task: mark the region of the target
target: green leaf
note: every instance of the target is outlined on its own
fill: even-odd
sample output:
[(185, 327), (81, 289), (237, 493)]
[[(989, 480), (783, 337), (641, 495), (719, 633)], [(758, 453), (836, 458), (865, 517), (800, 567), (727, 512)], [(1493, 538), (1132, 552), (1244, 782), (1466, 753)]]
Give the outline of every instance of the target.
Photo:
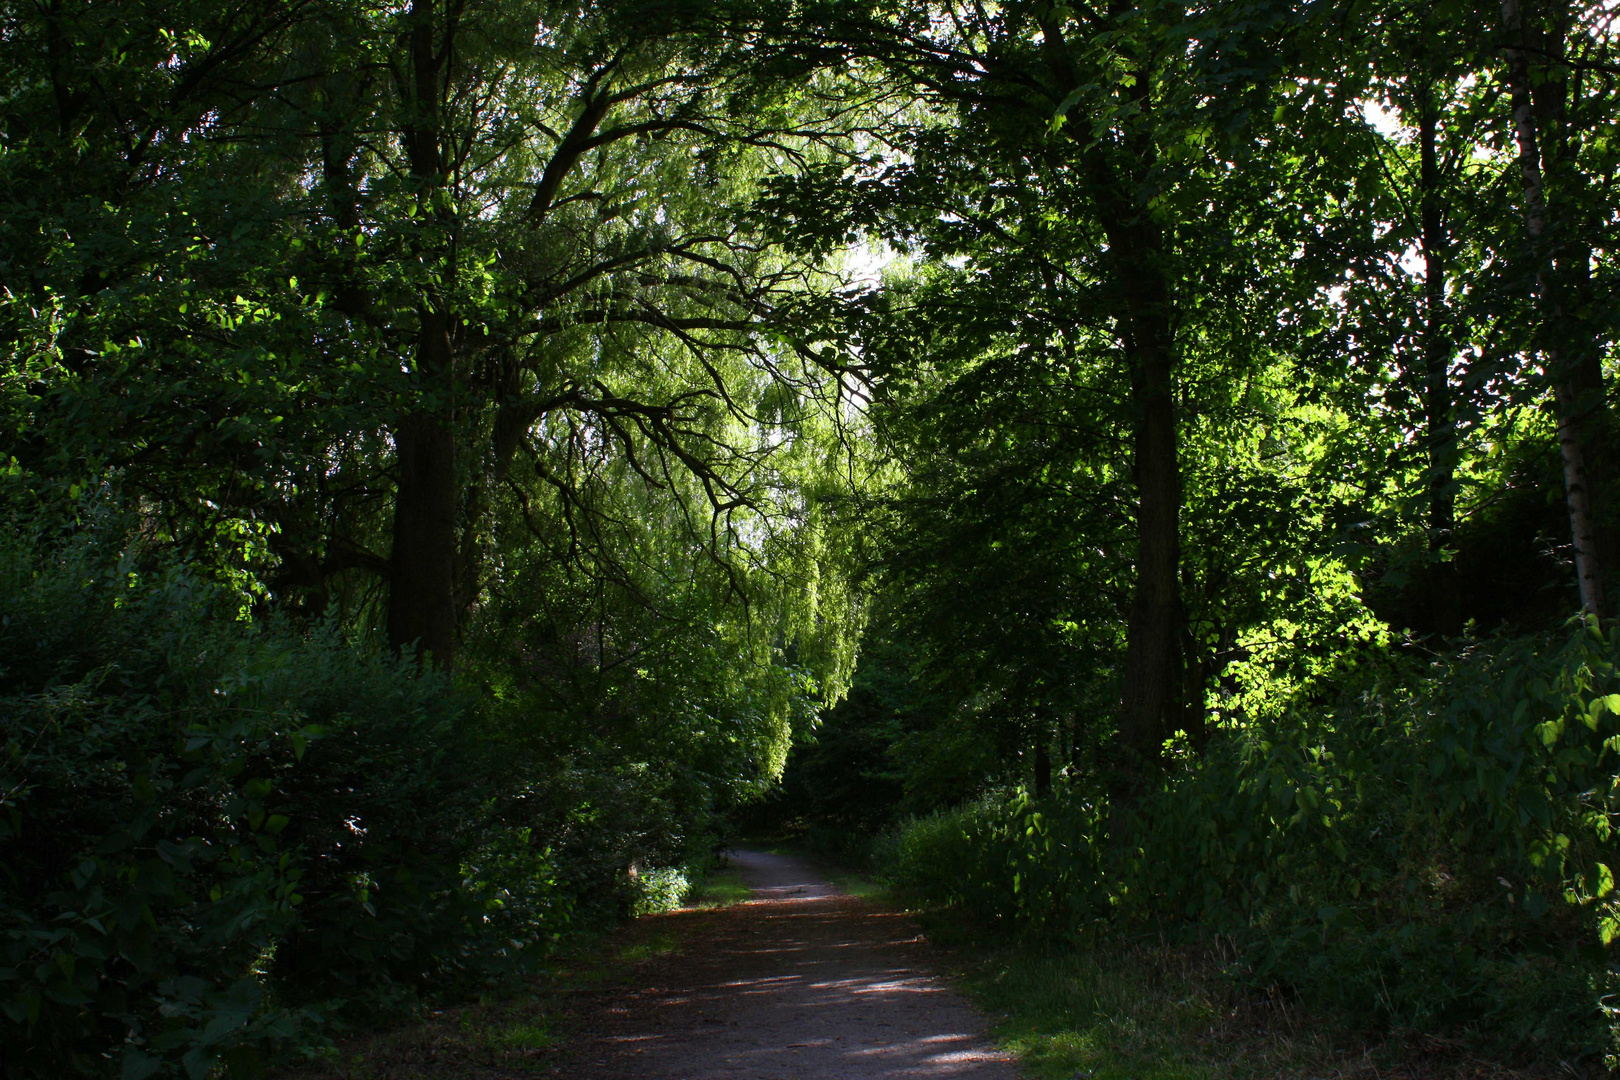
[(121, 1080), (145, 1080), (158, 1072), (162, 1067), (161, 1060), (138, 1049), (130, 1048), (124, 1053), (120, 1074)]

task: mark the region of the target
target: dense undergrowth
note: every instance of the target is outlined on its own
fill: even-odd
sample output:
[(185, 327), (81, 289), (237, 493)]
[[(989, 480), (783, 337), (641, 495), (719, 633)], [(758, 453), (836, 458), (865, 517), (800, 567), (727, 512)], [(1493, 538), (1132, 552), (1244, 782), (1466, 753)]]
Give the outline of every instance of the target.
[[(1369, 1025), (1453, 1034), (1510, 1055), (1597, 1062), (1614, 1053), (1616, 639), (1548, 628), (1620, 597), (1620, 422), (1616, 418), (1619, 45), (1611, 6), (1380, 4), (779, 3), (624, 0), (615, 3), (56, 1), (6, 6), (0, 29), (0, 1077), (237, 1078), (431, 998), (488, 991), (579, 930), (678, 902), (723, 813), (761, 796), (817, 728), (777, 804), (840, 849), (891, 826), (877, 860), (903, 895), (1010, 937), (1150, 936), (1218, 946), (1239, 985), (1311, 1001)], [(1118, 761), (1151, 766), (1128, 806), (1106, 798)], [(1411, 652), (1369, 644), (1409, 631)]]
[[(519, 729), (524, 702), (475, 693), (324, 623), (300, 627), (243, 614), (241, 596), (190, 571), (138, 554), (104, 549), (87, 533), (46, 551), (13, 544), (0, 554), (0, 1044), (0, 1076), (255, 1076), (267, 1062), (322, 1051), (332, 1033), (400, 1014), (420, 1001), (480, 992), (528, 970), (566, 933), (608, 923), (638, 905), (658, 904), (675, 873), (655, 866), (707, 854), (702, 814), (677, 815), (656, 783), (613, 790), (610, 772), (552, 752)], [(637, 879), (625, 867), (640, 859), (654, 868)]]
[(1236, 958), (1226, 973), (1254, 990), (1287, 994), (1367, 1027), (1460, 1036), (1481, 1050), (1506, 1056), (1613, 1062), (1616, 982), (1611, 946), (1620, 918), (1613, 887), (1620, 711), (1619, 636), (1586, 627), (1561, 642), (1505, 638), (1425, 663), (1389, 657), (1353, 675), (1332, 701), (1298, 705), (1276, 721), (1217, 732), (1202, 753), (1179, 763), (1133, 807), (1113, 809), (1078, 783), (1036, 800), (1021, 787), (904, 822), (876, 840), (872, 863), (904, 900), (918, 906), (945, 909), (991, 933), (1079, 940), (1125, 935), (1215, 944)]

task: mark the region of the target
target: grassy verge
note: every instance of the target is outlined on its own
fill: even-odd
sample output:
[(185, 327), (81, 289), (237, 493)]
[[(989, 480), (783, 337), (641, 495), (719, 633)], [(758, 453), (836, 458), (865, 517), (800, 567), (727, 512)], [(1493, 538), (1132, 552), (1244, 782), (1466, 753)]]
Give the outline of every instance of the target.
[(1102, 1080), (1223, 1080), (1264, 1076), (1353, 1076), (1354, 1050), (1319, 1025), (1304, 1025), (1281, 1004), (1242, 1001), (1222, 988), (1219, 976), (1188, 956), (1163, 949), (1137, 948), (1106, 952), (1069, 946), (1053, 948), (1025, 945), (995, 949), (959, 949), (957, 955), (966, 963), (961, 979), (972, 998), (995, 1019), (994, 1032), (1001, 1044), (1020, 1055), (1029, 1074), (1042, 1080), (1069, 1080), (1077, 1075)]
[[(544, 970), (513, 992), (491, 996), (479, 1001), (425, 1011), (412, 1021), (384, 1030), (343, 1039), (336, 1050), (304, 1067), (282, 1072), (279, 1080), (471, 1080), (496, 1075), (513, 1077), (549, 1071), (553, 1048), (568, 1037), (567, 1000), (573, 993), (609, 990), (629, 981), (623, 964), (641, 958), (632, 954), (639, 942), (613, 947), (604, 934), (580, 935)], [(657, 955), (658, 940), (645, 945), (648, 955)]]
[[(1178, 948), (1152, 943), (1103, 943), (1092, 945), (1036, 941), (987, 946), (985, 933), (943, 914), (919, 913), (928, 938), (945, 950), (959, 985), (990, 1018), (997, 1043), (1019, 1056), (1025, 1074), (1034, 1080), (1311, 1080), (1328, 1077), (1338, 1080), (1459, 1080), (1463, 1078), (1568, 1077), (1572, 1073), (1553, 1064), (1520, 1068), (1474, 1057), (1459, 1043), (1394, 1034), (1373, 1038), (1334, 1017), (1309, 1014), (1282, 996), (1264, 997), (1243, 991), (1223, 973), (1227, 958), (1216, 951)], [(870, 875), (842, 867), (790, 843), (758, 847), (810, 859), (839, 889), (861, 898), (899, 906), (895, 897)]]
[(722, 865), (701, 876), (693, 885), (683, 905), (689, 908), (709, 908), (722, 907), (748, 900), (752, 892), (743, 882), (739, 872)]
[(1576, 1074), (1552, 1062), (1518, 1068), (1474, 1056), (1459, 1042), (1394, 1034), (1371, 1036), (1332, 1016), (1309, 1014), (1282, 996), (1267, 998), (1242, 991), (1222, 973), (1223, 959), (1211, 951), (1142, 944), (1081, 945), (1032, 942), (990, 948), (976, 942), (966, 929), (938, 916), (921, 920), (930, 939), (947, 948), (963, 989), (992, 1020), (992, 1033), (1001, 1045), (1019, 1056), (1027, 1075), (1038, 1080), (1280, 1080), (1365, 1080), (1566, 1077)]
[[(577, 933), (545, 969), (515, 991), (476, 1002), (434, 1009), (391, 1029), (343, 1039), (338, 1050), (316, 1063), (280, 1074), (282, 1080), (471, 1080), (475, 1077), (538, 1075), (552, 1072), (558, 1047), (568, 1042), (575, 1026), (568, 1005), (577, 995), (610, 992), (633, 983), (636, 965), (682, 952), (682, 923), (654, 915), (637, 919), (612, 932)], [(745, 900), (751, 895), (738, 872), (722, 864), (696, 876), (667, 910), (720, 908)]]
[(887, 888), (867, 875), (842, 868), (818, 863), (817, 869), (840, 891), (863, 900), (867, 900), (877, 903), (888, 903), (892, 899)]

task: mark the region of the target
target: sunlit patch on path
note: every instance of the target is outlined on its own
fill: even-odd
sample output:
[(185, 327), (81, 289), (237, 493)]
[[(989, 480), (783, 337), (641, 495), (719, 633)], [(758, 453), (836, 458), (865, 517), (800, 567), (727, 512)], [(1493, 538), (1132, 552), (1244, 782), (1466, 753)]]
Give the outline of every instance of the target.
[(1017, 1067), (985, 1037), (983, 1018), (930, 968), (914, 922), (839, 892), (798, 859), (743, 850), (731, 855), (753, 892), (753, 899), (721, 910), (661, 915), (686, 944), (680, 953), (644, 966), (637, 986), (585, 1019), (588, 1027), (557, 1071), (572, 1077), (660, 1080), (876, 1080), (889, 1077), (964, 1080), (1014, 1080)]

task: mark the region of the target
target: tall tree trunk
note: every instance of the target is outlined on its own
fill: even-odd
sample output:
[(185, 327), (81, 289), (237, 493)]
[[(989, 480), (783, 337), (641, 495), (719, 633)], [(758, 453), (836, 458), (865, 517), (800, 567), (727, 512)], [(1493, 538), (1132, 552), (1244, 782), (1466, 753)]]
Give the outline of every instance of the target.
[[(1591, 292), (1592, 245), (1582, 239), (1577, 207), (1562, 204), (1555, 220), (1549, 213), (1549, 245), (1543, 265), (1550, 271), (1553, 317), (1549, 324), (1550, 338), (1558, 343), (1561, 360), (1569, 374), (1577, 432), (1582, 447), (1588, 500), (1594, 521), (1596, 560), (1606, 584), (1620, 554), (1616, 549), (1612, 443), (1614, 432), (1604, 386), (1601, 329), (1589, 314), (1603, 305)], [(1544, 205), (1556, 201), (1558, 191), (1580, 192), (1577, 133), (1584, 81), (1592, 75), (1566, 62), (1572, 28), (1577, 25), (1569, 0), (1546, 0), (1537, 6), (1537, 26), (1521, 26), (1521, 42), (1530, 49), (1524, 63), (1536, 65), (1529, 87), (1541, 167)]]
[[(1168, 246), (1163, 231), (1139, 196), (1155, 162), (1155, 148), (1146, 127), (1153, 106), (1151, 77), (1144, 70), (1121, 89), (1138, 114), (1118, 149), (1094, 142), (1084, 123), (1067, 126), (1081, 154), (1080, 166), (1104, 230), (1123, 308), (1119, 324), (1131, 370), (1132, 403), (1135, 414), (1133, 468), (1138, 494), (1137, 517), (1138, 537), (1133, 598), (1128, 616), (1121, 702), (1117, 795), (1130, 799), (1146, 773), (1161, 762), (1164, 742), (1181, 710), (1183, 609), (1180, 591), (1179, 518), (1182, 500), (1174, 378), (1174, 310), (1168, 274)], [(1060, 23), (1049, 13), (1040, 19), (1048, 65), (1058, 88), (1052, 100), (1059, 101), (1087, 81), (1075, 65)], [(1111, 11), (1123, 16), (1123, 5)]]
[(1620, 556), (1620, 537), (1616, 537), (1614, 419), (1607, 402), (1602, 365), (1601, 332), (1589, 313), (1602, 308), (1602, 300), (1592, 295), (1591, 264), (1592, 246), (1564, 238), (1555, 271), (1558, 279), (1560, 322), (1557, 332), (1569, 370), (1576, 429), (1584, 462), (1588, 501), (1593, 519), (1594, 551), (1606, 587)]
[[(441, 668), (452, 663), (457, 626), (456, 583), (457, 489), (454, 408), (455, 370), (450, 318), (440, 296), (428, 295), (419, 306), (416, 372), (422, 402), (397, 425), (394, 435), (398, 472), (390, 571), (389, 642), (397, 650), (416, 644), (422, 656)], [(411, 12), (411, 82), (404, 135), (419, 202), (425, 211), (433, 205), (433, 194), (445, 184), (439, 130), (439, 72), (445, 57), (436, 55), (432, 0), (415, 0)], [(423, 255), (447, 265), (448, 254), (434, 250)]]
[(1585, 422), (1591, 407), (1582, 392), (1577, 360), (1580, 350), (1570, 350), (1571, 343), (1558, 340), (1565, 321), (1548, 248), (1548, 212), (1543, 184), (1537, 123), (1527, 60), (1523, 47), (1524, 28), (1517, 0), (1502, 0), (1501, 6), (1508, 39), (1508, 73), (1521, 176), (1524, 191), (1526, 230), (1538, 266), (1537, 289), (1542, 309), (1541, 351), (1553, 386), (1555, 413), (1580, 599), (1584, 611), (1602, 618), (1605, 614), (1604, 582), (1586, 460)]
[(1457, 439), (1450, 381), (1451, 348), (1446, 320), (1446, 261), (1447, 239), (1441, 200), (1442, 181), (1438, 162), (1438, 111), (1434, 87), (1431, 81), (1420, 88), (1419, 123), (1420, 163), (1420, 242), (1424, 260), (1422, 354), (1428, 479), (1427, 533), (1430, 555), (1444, 560), (1432, 564), (1429, 579), (1434, 630), (1448, 637), (1462, 632), (1456, 564), (1442, 554), (1451, 546), (1455, 527), (1455, 497), (1454, 488)]
[[(388, 624), (389, 642), (397, 651), (413, 644), (437, 667), (448, 667), (452, 663), (457, 624), (455, 589), (457, 494), (453, 419), (430, 407), (407, 416), (394, 432), (398, 469), (390, 575), (391, 584)], [(444, 384), (450, 372), (450, 342), (442, 314), (423, 310), (417, 374), (429, 388)]]
[(1044, 797), (1050, 793), (1052, 785), (1052, 764), (1049, 746), (1051, 731), (1042, 726), (1035, 732), (1034, 757), (1034, 784), (1037, 797)]
[(1121, 740), (1129, 773), (1157, 764), (1180, 704), (1183, 616), (1180, 588), (1179, 517), (1182, 497), (1174, 390), (1171, 304), (1163, 267), (1164, 243), (1157, 227), (1140, 219), (1109, 228), (1109, 244), (1115, 255), (1127, 313), (1126, 351), (1130, 359), (1133, 403), (1135, 407), (1134, 471), (1138, 494), (1136, 580), (1128, 619), (1121, 716)]

